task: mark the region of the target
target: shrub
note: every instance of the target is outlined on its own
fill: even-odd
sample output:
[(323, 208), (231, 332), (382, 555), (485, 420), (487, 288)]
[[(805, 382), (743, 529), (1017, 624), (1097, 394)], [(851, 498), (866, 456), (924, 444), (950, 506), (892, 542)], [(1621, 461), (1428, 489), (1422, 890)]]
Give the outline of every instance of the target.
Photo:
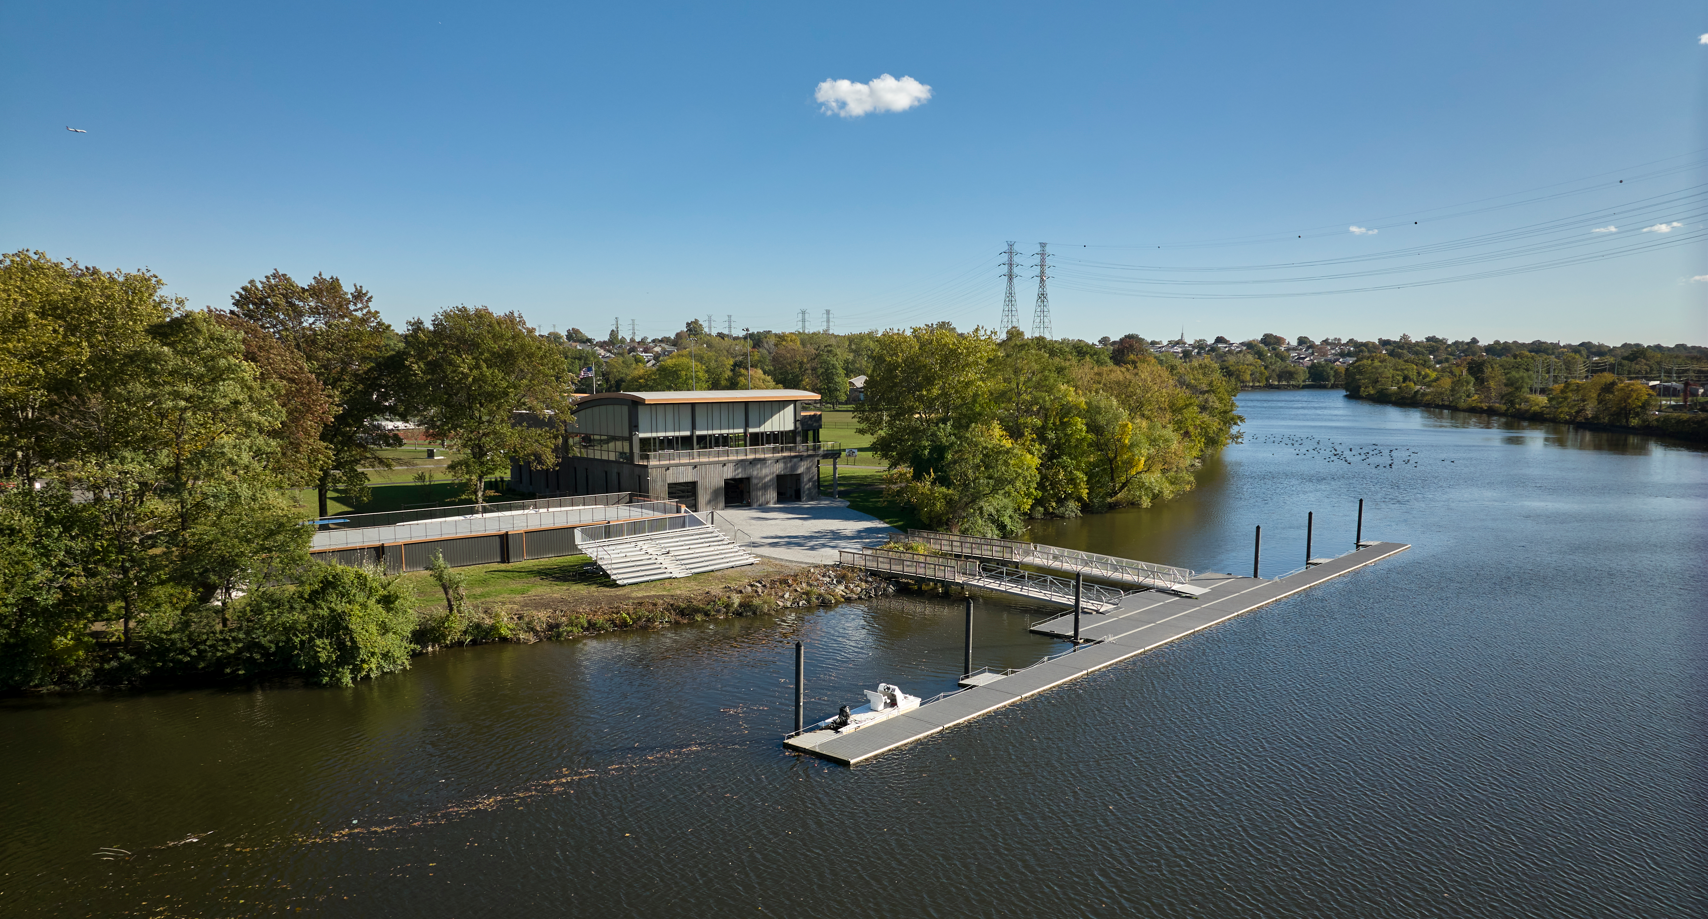
[(409, 638), (416, 621), (409, 602), (394, 579), (373, 568), (354, 568), (336, 565), (313, 565), (303, 571), (295, 587), (269, 589), (258, 594), (246, 604), (245, 619), (282, 637), (294, 668), (309, 680), (319, 684), (349, 686), (356, 680), (408, 668), (414, 647)]

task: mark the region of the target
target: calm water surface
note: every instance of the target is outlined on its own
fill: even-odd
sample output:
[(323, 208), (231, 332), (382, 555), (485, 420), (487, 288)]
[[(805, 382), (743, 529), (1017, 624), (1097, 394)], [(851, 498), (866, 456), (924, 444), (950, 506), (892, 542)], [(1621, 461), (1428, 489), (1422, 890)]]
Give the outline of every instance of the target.
[[(784, 754), (778, 740), (791, 723), (792, 641), (808, 641), (811, 711), (824, 715), (882, 678), (926, 696), (950, 688), (961, 661), (959, 603), (911, 595), (794, 616), (531, 646), (477, 648), (418, 659), (412, 671), (345, 690), (198, 691), (5, 702), (0, 715), (0, 916), (92, 915), (607, 916), (1699, 916), (1708, 914), (1708, 576), (1708, 468), (1703, 451), (1646, 438), (1355, 403), (1328, 392), (1246, 394), (1246, 440), (1204, 471), (1199, 490), (1169, 505), (1037, 526), (1036, 540), (1209, 570), (1250, 572), (1252, 526), (1263, 524), (1266, 577), (1303, 564), (1305, 512), (1316, 511), (1316, 555), (1350, 549), (1357, 498), (1366, 498), (1365, 537), (1413, 543), (1403, 555), (852, 770)], [(1058, 647), (1025, 631), (1045, 610), (981, 600), (976, 665), (1021, 666)], [(100, 861), (99, 846), (127, 848), (132, 860)]]

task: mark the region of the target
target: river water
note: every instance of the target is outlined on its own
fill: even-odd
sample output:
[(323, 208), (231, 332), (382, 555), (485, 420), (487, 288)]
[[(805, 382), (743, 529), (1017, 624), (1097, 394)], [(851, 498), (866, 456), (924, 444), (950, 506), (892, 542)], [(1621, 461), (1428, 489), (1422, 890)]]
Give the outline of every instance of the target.
[[(1265, 577), (1302, 565), (1306, 511), (1316, 512), (1315, 555), (1351, 549), (1357, 498), (1366, 499), (1364, 537), (1412, 543), (1410, 552), (851, 770), (785, 754), (778, 740), (791, 724), (792, 641), (808, 643), (810, 715), (825, 715), (882, 679), (926, 697), (952, 687), (961, 659), (960, 602), (916, 594), (786, 616), (529, 646), (481, 647), (419, 658), (411, 671), (344, 690), (277, 688), (11, 700), (0, 706), (0, 915), (242, 916), (305, 912), (339, 916), (1624, 916), (1708, 915), (1708, 576), (1708, 454), (1680, 444), (1478, 416), (1370, 405), (1318, 391), (1245, 394), (1246, 439), (1204, 469), (1198, 490), (1167, 505), (1036, 526), (1036, 540), (1207, 570), (1250, 572), (1253, 526), (1263, 525)], [(1021, 666), (1059, 647), (1025, 631), (1045, 610), (983, 599), (978, 605), (975, 666)], [(110, 862), (93, 853), (105, 845), (134, 853)]]

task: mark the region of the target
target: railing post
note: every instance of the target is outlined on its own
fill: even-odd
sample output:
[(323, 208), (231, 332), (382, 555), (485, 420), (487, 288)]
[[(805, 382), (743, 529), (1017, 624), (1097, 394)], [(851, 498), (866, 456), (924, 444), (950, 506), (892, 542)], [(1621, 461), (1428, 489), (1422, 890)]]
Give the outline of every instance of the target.
[(1074, 591), (1074, 628), (1073, 639), (1077, 648), (1081, 638), (1082, 597), (1084, 580), (1083, 572), (1076, 573)]
[(1259, 579), (1259, 571), (1261, 548), (1261, 527), (1259, 524), (1256, 529), (1254, 549), (1253, 572), (1253, 579)]
[(970, 595), (965, 598), (965, 632), (963, 676), (970, 675), (972, 671), (972, 637), (973, 615), (973, 600)]
[(1307, 521), (1307, 535), (1305, 557), (1307, 569), (1309, 567), (1312, 551), (1312, 547), (1314, 520), (1314, 512), (1308, 512)]
[(1362, 541), (1362, 522), (1364, 506), (1364, 499), (1360, 498), (1358, 504), (1357, 525), (1355, 539), (1355, 550), (1361, 547)]
[(799, 734), (804, 728), (804, 642), (796, 641), (795, 649), (795, 732)]

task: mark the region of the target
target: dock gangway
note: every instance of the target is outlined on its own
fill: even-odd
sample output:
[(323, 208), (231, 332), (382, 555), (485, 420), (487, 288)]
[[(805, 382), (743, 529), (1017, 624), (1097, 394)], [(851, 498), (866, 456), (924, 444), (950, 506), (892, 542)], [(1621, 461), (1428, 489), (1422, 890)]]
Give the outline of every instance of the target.
[(1086, 577), (1131, 587), (1166, 591), (1195, 597), (1203, 591), (1190, 583), (1197, 573), (1188, 569), (1021, 541), (909, 529), (907, 539), (925, 545), (933, 551), (952, 557), (979, 559), (1033, 567), (1070, 575), (1082, 574)]
[[(970, 559), (877, 549), (842, 550), (839, 555), (840, 564), (890, 576), (950, 584), (1070, 607), (1074, 604), (1075, 584), (1073, 580)], [(1086, 582), (1080, 597), (1082, 609), (1093, 612), (1105, 612), (1115, 607), (1125, 594), (1119, 590)]]

